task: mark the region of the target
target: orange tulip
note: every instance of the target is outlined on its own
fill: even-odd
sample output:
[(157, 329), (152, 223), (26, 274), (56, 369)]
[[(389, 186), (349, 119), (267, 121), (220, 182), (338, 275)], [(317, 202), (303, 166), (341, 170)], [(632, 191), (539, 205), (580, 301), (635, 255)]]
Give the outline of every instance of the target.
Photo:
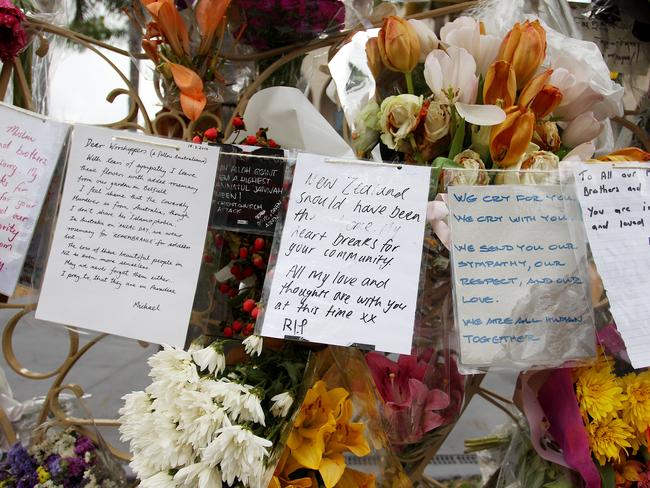
[(366, 44), (365, 48), (367, 60), (368, 65), (373, 75), (373, 77), (377, 78), (383, 69), (383, 64), (381, 56), (379, 47), (378, 38), (374, 37), (369, 39)]
[(510, 62), (515, 70), (518, 88), (520, 88), (528, 82), (532, 77), (545, 58), (546, 52), (546, 33), (538, 21), (536, 20), (532, 22), (527, 21), (522, 24), (516, 23), (512, 29), (506, 36), (502, 42), (497, 58), (499, 60), (504, 60)]
[(508, 167), (517, 163), (520, 158), (525, 152), (532, 138), (535, 124), (535, 116), (532, 110), (516, 106), (506, 110), (506, 119), (500, 124), (493, 127), (490, 134), (490, 153), (494, 164), (500, 167)]
[(509, 62), (501, 60), (493, 62), (486, 74), (483, 89), (483, 103), (498, 105), (502, 107), (511, 107), (514, 103), (517, 89), (515, 72)]
[(552, 85), (545, 85), (537, 95), (531, 104), (530, 107), (538, 119), (544, 118), (555, 110), (562, 100), (562, 94), (558, 88)]
[(180, 101), (183, 112), (190, 120), (196, 120), (202, 113), (207, 101), (203, 88), (203, 82), (196, 72), (184, 66), (170, 62), (166, 64), (170, 67), (170, 69), (175, 83), (180, 91)]
[(385, 67), (393, 71), (408, 73), (412, 71), (418, 63), (420, 52), (420, 42), (414, 27), (406, 20), (402, 18), (394, 16), (390, 16), (384, 19), (382, 27), (379, 32), (378, 39), (378, 45), (381, 58)]
[(213, 41), (216, 30), (224, 18), (226, 12), (232, 0), (200, 0), (195, 9), (195, 16), (201, 37), (201, 41), (198, 54), (205, 54), (209, 51)]
[(190, 51), (189, 35), (185, 24), (181, 16), (174, 5), (172, 0), (159, 0), (155, 1), (147, 0), (142, 0), (143, 4), (155, 20), (157, 26), (174, 53), (179, 56), (185, 54), (189, 55)]
[(549, 69), (528, 81), (523, 88), (520, 93), (518, 101), (519, 106), (526, 108), (529, 107), (532, 102), (551, 76), (553, 70)]
[(645, 162), (650, 161), (650, 153), (638, 148), (634, 147), (628, 147), (615, 151), (607, 155), (596, 158), (601, 161), (618, 162), (624, 162), (628, 161), (635, 162)]

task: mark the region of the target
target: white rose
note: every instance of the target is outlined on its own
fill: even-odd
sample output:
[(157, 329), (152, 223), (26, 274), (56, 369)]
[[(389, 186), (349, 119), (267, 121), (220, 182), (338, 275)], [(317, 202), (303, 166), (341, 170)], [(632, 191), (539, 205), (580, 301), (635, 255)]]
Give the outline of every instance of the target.
[(380, 110), (380, 127), (382, 132), (381, 137), (382, 142), (391, 149), (395, 149), (399, 147), (413, 131), (417, 126), (420, 120), (420, 113), (423, 101), (422, 97), (408, 94), (399, 95), (388, 97), (382, 102)]
[(425, 136), (425, 140), (434, 143), (448, 135), (450, 130), (450, 122), (451, 118), (448, 104), (435, 101), (432, 101), (428, 107), (424, 122)]
[(558, 171), (559, 162), (559, 158), (553, 153), (546, 151), (532, 151), (524, 154), (520, 159), (516, 165), (512, 167), (510, 171), (506, 171), (498, 173), (495, 179), (496, 184), (542, 185), (556, 182), (557, 177), (553, 172)]
[(445, 171), (447, 185), (487, 185), (489, 182), (489, 177), (484, 164), (480, 156), (477, 152), (468, 149), (463, 151), (454, 157), (454, 161), (464, 167), (466, 170), (457, 170), (449, 169)]

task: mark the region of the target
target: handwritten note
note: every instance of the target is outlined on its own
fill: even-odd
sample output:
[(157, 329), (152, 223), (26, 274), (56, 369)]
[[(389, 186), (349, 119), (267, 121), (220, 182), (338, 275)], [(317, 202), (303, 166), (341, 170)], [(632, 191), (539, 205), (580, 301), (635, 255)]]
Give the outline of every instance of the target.
[(211, 226), (242, 231), (250, 231), (260, 234), (273, 235), (281, 208), (285, 166), (284, 151), (280, 149), (260, 148), (248, 153), (236, 146), (227, 145), (222, 147), (218, 169), (211, 222)]
[(40, 118), (33, 114), (0, 104), (0, 293), (10, 296), (14, 292), (44, 199), (47, 189), (69, 129), (67, 124)]
[(219, 152), (219, 148), (141, 136), (134, 136), (106, 129), (76, 125), (73, 132), (61, 206), (37, 311), (36, 318), (156, 343), (180, 346), (184, 343), (199, 271)]
[(348, 346), (352, 345), (397, 353), (410, 353), (419, 280), (430, 173), (430, 168), (407, 166), (371, 165), (359, 163), (329, 162), (322, 156), (300, 154), (296, 164), (291, 192), (275, 268), (270, 271), (272, 280), (263, 315), (261, 330), (263, 336), (300, 339), (316, 342)]
[(584, 260), (586, 254), (584, 240), (573, 236), (580, 224), (577, 206), (570, 196), (563, 194), (559, 186), (452, 186), (448, 187), (456, 316), (463, 365), (521, 367), (558, 364), (568, 360), (593, 356), (595, 351), (593, 311), (590, 304)]
[[(587, 234), (596, 266), (607, 292), (611, 311), (626, 346), (632, 365), (636, 368), (650, 367), (650, 302), (648, 293), (650, 289), (650, 169), (627, 169), (609, 164), (582, 164), (574, 171), (578, 196), (582, 209)], [(635, 165), (642, 166), (642, 162)]]

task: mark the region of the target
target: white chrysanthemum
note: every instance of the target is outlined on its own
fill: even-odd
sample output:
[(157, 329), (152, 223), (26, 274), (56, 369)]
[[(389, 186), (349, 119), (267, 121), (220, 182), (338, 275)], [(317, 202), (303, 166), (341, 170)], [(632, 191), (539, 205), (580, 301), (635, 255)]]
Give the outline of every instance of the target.
[(147, 413), (151, 412), (151, 400), (148, 394), (143, 391), (134, 391), (123, 396), (124, 406), (119, 410), (119, 414), (123, 417), (129, 417), (134, 416), (138, 417)]
[(191, 445), (196, 449), (203, 448), (211, 441), (215, 431), (224, 426), (230, 426), (231, 422), (228, 418), (226, 410), (217, 403), (214, 402), (210, 395), (200, 391), (184, 391), (179, 397), (178, 402), (180, 409), (179, 421), (177, 429), (180, 433), (180, 441)]
[(217, 431), (217, 436), (208, 447), (203, 450), (203, 461), (213, 466), (219, 466), (222, 474), (222, 480), (231, 486), (236, 478), (246, 487), (259, 487), (264, 470), (264, 462), (268, 455), (268, 450), (273, 444), (269, 440), (256, 436), (250, 431), (238, 425), (222, 428)]
[(142, 488), (176, 488), (178, 485), (170, 475), (166, 472), (160, 472), (152, 476), (141, 480), (139, 487)]
[(226, 411), (227, 409), (231, 419), (235, 420), (239, 417), (242, 406), (242, 395), (249, 392), (250, 387), (229, 381), (223, 378), (216, 381), (209, 380), (200, 382), (200, 390), (205, 392), (217, 402), (221, 404)]
[(249, 390), (241, 396), (239, 414), (236, 419), (237, 420), (250, 421), (258, 423), (265, 426), (265, 416), (260, 399), (255, 389), (249, 388)]
[(216, 341), (205, 348), (197, 350), (192, 352), (192, 357), (201, 370), (202, 371), (207, 369), (209, 373), (218, 375), (222, 373), (226, 366), (226, 360), (223, 351), (223, 347), (220, 341)]
[(174, 476), (174, 480), (181, 486), (191, 486), (199, 488), (222, 488), (221, 472), (216, 468), (206, 463), (195, 463), (179, 470)]
[(143, 479), (151, 477), (158, 473), (160, 471), (150, 463), (150, 460), (142, 456), (137, 453), (134, 453), (130, 462), (129, 465), (136, 474), (139, 479)]
[(151, 412), (147, 412), (140, 415), (126, 415), (121, 417), (119, 430), (122, 442), (131, 442), (131, 451), (136, 451), (145, 447), (149, 443), (151, 434), (155, 426), (155, 415)]
[(288, 392), (284, 392), (276, 395), (271, 398), (272, 403), (273, 403), (270, 409), (271, 413), (276, 417), (286, 417), (290, 410), (293, 404), (294, 400), (292, 394)]
[(192, 383), (198, 382), (199, 378), (195, 363), (192, 359), (192, 354), (186, 351), (166, 346), (165, 349), (155, 354), (149, 358), (148, 363), (151, 368), (149, 376), (160, 383), (170, 385), (175, 383), (179, 384)]
[(263, 337), (256, 335), (252, 335), (245, 339), (244, 339), (242, 343), (244, 347), (247, 354), (251, 356), (255, 355), (260, 356), (263, 348)]

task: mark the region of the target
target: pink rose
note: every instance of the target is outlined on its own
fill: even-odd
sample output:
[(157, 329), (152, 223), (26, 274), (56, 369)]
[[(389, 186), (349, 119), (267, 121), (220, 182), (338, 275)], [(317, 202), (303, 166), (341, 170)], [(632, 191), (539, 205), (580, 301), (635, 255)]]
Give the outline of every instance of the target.
[(25, 46), (27, 42), (27, 34), (21, 23), (25, 20), (24, 14), (8, 0), (0, 0), (0, 59), (3, 63), (12, 62)]

